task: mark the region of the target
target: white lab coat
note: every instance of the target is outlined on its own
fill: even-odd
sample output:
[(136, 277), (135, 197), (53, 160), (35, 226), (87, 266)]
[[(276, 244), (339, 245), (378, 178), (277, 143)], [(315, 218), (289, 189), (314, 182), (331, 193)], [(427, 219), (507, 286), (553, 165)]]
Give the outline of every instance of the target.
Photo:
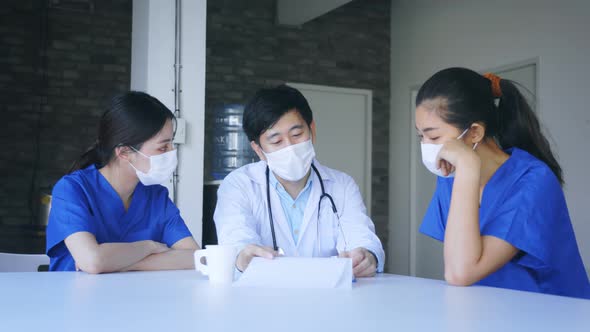
[[(338, 225), (338, 221), (333, 212), (328, 198), (322, 199), (319, 223), (319, 242), (318, 238), (318, 203), (322, 192), (318, 177), (312, 169), (311, 174), (313, 176), (311, 192), (305, 209), (298, 242), (294, 241), (290, 225), (286, 218), (278, 195), (275, 188), (271, 188), (270, 195), (277, 246), (283, 249), (286, 256), (321, 257), (333, 256), (345, 250), (349, 251), (362, 246), (376, 255), (378, 262), (378, 272), (382, 272), (385, 259), (383, 247), (374, 230), (374, 224), (368, 216), (358, 186), (349, 175), (323, 166), (314, 159), (314, 163), (323, 179), (325, 191), (333, 197), (347, 244), (346, 248)], [(236, 245), (240, 249), (249, 244), (253, 244), (272, 247), (273, 243), (268, 213), (265, 176), (266, 162), (260, 161), (242, 167), (230, 173), (223, 181), (218, 190), (218, 200), (214, 215), (219, 243)]]

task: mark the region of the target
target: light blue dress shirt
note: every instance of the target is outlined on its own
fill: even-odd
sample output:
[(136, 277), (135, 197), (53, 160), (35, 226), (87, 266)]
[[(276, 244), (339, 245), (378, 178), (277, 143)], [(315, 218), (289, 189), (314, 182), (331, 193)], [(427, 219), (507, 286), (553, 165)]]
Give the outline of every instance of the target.
[(297, 244), (299, 237), (305, 209), (311, 192), (312, 180), (312, 176), (310, 176), (305, 186), (296, 199), (293, 199), (276, 178), (272, 172), (270, 172), (269, 181), (270, 185), (275, 188), (279, 197), (286, 218), (290, 225), (294, 242)]

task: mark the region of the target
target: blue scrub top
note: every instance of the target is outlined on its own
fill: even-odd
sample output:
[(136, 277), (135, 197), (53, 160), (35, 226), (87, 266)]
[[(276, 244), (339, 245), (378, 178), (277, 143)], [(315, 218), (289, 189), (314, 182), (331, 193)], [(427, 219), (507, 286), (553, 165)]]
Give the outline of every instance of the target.
[[(479, 211), (480, 231), (483, 236), (494, 236), (507, 242), (519, 249), (519, 253), (508, 263), (476, 284), (481, 285), (584, 298), (590, 298), (590, 284), (579, 252), (563, 192), (558, 179), (547, 165), (525, 151), (515, 148), (506, 151), (511, 156), (493, 175), (484, 189)], [(454, 179), (438, 177), (437, 187), (420, 229), (421, 232), (443, 242)]]
[(145, 186), (139, 182), (136, 187), (128, 211), (126, 211), (122, 201), (116, 192), (93, 164), (85, 169), (76, 171), (60, 179), (54, 187), (52, 195), (52, 204), (46, 234), (46, 252), (50, 259), (50, 271), (75, 271), (75, 263), (65, 244), (64, 240), (70, 235), (77, 232), (88, 232), (94, 235), (98, 243), (121, 242), (132, 242), (144, 240), (151, 240), (163, 243), (170, 247), (179, 240), (192, 236), (180, 215), (179, 211), (168, 196), (168, 190), (161, 185)]

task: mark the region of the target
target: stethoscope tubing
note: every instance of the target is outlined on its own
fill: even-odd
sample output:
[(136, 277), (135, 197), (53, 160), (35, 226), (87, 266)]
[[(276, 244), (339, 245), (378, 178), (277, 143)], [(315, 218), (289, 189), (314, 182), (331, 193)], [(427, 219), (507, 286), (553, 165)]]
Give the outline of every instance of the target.
[[(271, 228), (271, 232), (273, 243), (273, 249), (278, 252), (279, 248), (277, 244), (275, 232), (274, 223), (272, 212), (270, 194), (270, 185), (269, 180), (270, 170), (267, 165), (265, 174), (266, 176), (266, 187), (267, 203), (269, 219)], [(319, 222), (319, 216), (321, 208), (321, 203), (323, 198), (328, 198), (331, 204), (332, 210), (337, 217), (337, 209), (334, 201), (331, 195), (325, 192), (325, 189), (322, 177), (321, 177), (320, 173), (314, 164), (312, 162), (311, 167), (317, 176), (319, 180), (320, 185), (322, 194), (321, 195), (318, 204), (318, 224)], [(319, 230), (319, 224), (318, 227)]]

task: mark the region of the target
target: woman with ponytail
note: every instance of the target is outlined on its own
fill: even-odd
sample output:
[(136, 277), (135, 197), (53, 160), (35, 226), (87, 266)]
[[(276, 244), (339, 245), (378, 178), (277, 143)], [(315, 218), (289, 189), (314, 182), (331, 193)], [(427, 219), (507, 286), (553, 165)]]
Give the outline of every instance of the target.
[(590, 286), (578, 248), (561, 185), (564, 181), (561, 167), (557, 161), (533, 111), (514, 84), (493, 74), (481, 75), (465, 68), (449, 68), (436, 73), (421, 86), (416, 99), (416, 128), (420, 138), (424, 165), (437, 176), (437, 187), (420, 229), (425, 234), (443, 242), (445, 278), (449, 284), (465, 286), (474, 284), (585, 298), (590, 298)]
[(113, 98), (110, 106), (101, 117), (96, 143), (74, 163), (68, 175), (64, 176), (54, 187), (46, 241), (47, 254), (50, 258), (50, 271), (69, 271), (80, 270), (90, 273), (99, 273), (136, 270), (193, 269), (193, 251), (199, 248), (180, 215), (179, 211), (169, 198), (167, 189), (160, 185), (169, 179), (177, 165), (176, 152), (173, 146), (173, 114), (160, 101), (142, 92), (128, 92)]

